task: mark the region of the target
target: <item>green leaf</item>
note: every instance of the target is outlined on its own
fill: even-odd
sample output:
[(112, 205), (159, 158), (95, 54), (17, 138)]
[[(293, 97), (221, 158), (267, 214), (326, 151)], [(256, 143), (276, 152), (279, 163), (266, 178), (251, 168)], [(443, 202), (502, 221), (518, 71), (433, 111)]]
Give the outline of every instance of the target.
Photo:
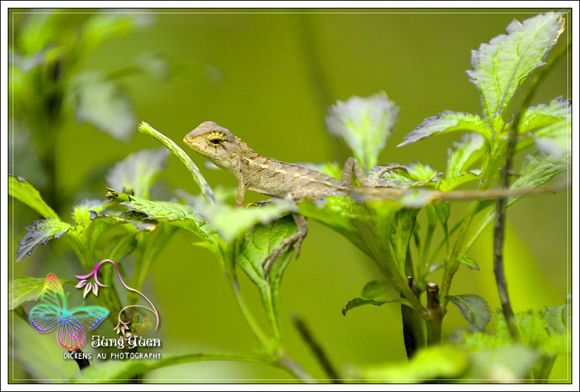
[(419, 209), (402, 209), (396, 213), (393, 221), (389, 239), (392, 249), (393, 255), (402, 274), (407, 274), (406, 267), (407, 253)]
[(158, 175), (164, 167), (169, 153), (167, 149), (161, 148), (153, 150), (144, 150), (131, 154), (126, 158), (115, 165), (107, 175), (107, 183), (110, 188), (118, 192), (123, 192), (128, 193), (145, 198), (149, 197), (150, 190), (154, 183)]
[[(542, 311), (530, 311), (518, 313), (515, 316), (516, 323), (519, 333), (519, 338), (521, 343), (546, 355), (554, 355), (567, 353), (570, 349), (568, 345), (570, 330), (567, 328), (558, 328), (557, 332), (553, 327), (554, 320), (550, 317), (546, 317), (546, 310)], [(493, 316), (488, 328), (489, 333), (478, 332), (462, 334), (463, 343), (469, 350), (489, 350), (512, 345), (513, 341), (503, 315), (501, 311), (497, 311)]]
[(281, 245), (285, 239), (296, 233), (297, 228), (292, 216), (286, 216), (268, 223), (256, 225), (248, 232), (244, 236), (240, 242), (238, 249), (237, 264), (246, 274), (259, 290), (262, 302), (268, 316), (275, 329), (279, 331), (279, 294), (281, 282), (286, 268), (293, 256), (293, 248), (291, 247), (282, 252), (272, 263), (267, 277), (265, 277), (262, 264), (273, 249)]
[(20, 27), (20, 32), (16, 38), (19, 52), (26, 55), (33, 55), (39, 53), (49, 45), (49, 43), (55, 39), (60, 31), (59, 27), (63, 23), (62, 16), (54, 12), (47, 12), (40, 14), (29, 14), (23, 22), (23, 26)]
[(45, 283), (46, 278), (30, 278), (22, 278), (11, 280), (9, 283), (9, 310), (13, 310), (22, 304), (29, 301), (36, 301), (40, 295)]
[(335, 162), (325, 162), (323, 163), (300, 163), (300, 165), (320, 172), (336, 179), (340, 179), (342, 176), (342, 167)]
[(444, 192), (450, 191), (468, 182), (475, 181), (480, 179), (481, 171), (479, 170), (471, 170), (456, 177), (449, 179), (445, 179), (441, 180), (440, 190)]
[(481, 93), (483, 107), (487, 122), (491, 124), (508, 106), (516, 91), (523, 83), (532, 71), (544, 64), (546, 56), (553, 46), (564, 29), (564, 20), (561, 13), (548, 12), (528, 19), (521, 23), (515, 19), (507, 28), (507, 35), (501, 35), (493, 39), (487, 44), (482, 44), (478, 50), (472, 52), (472, 70), (467, 71), (471, 81), (477, 86)]
[(565, 160), (569, 156), (572, 142), (571, 135), (571, 123), (565, 125), (557, 124), (544, 128), (536, 133), (534, 138), (537, 149), (555, 159), (560, 159)]
[(472, 177), (477, 178), (479, 177), (467, 172), (468, 170), (476, 161), (480, 159), (485, 152), (485, 142), (484, 138), (477, 134), (466, 134), (459, 143), (454, 143), (454, 149), (450, 151), (447, 166), (447, 170), (445, 176), (445, 180), (441, 186), (441, 190), (446, 191), (453, 189), (460, 184), (465, 182), (466, 178), (460, 178), (470, 174)]
[(521, 135), (527, 132), (534, 132), (543, 128), (562, 123), (568, 126), (567, 121), (569, 120), (571, 112), (571, 101), (563, 98), (564, 97), (558, 97), (550, 102), (549, 104), (541, 104), (530, 107), (523, 113), (519, 126), (519, 131)]
[(367, 381), (372, 382), (413, 383), (426, 382), (441, 379), (457, 379), (468, 370), (469, 364), (469, 357), (467, 353), (460, 349), (449, 345), (440, 345), (420, 349), (411, 360), (400, 363), (369, 367), (362, 371), (363, 376)]
[[(568, 162), (565, 160), (555, 159), (548, 156), (532, 156), (534, 155), (528, 157), (528, 158), (521, 170), (520, 176), (512, 183), (512, 188), (531, 188), (540, 186), (545, 184), (557, 175), (564, 172), (568, 169)], [(512, 200), (517, 199), (516, 197), (509, 199)]]
[[(37, 301), (44, 287), (47, 278), (36, 278), (26, 277), (24, 278), (18, 278), (10, 281), (8, 290), (9, 296), (9, 310), (13, 310), (24, 303), (31, 301)], [(63, 279), (59, 279), (62, 285), (69, 284), (77, 284), (69, 280)]]
[(385, 166), (376, 166), (372, 168), (368, 178), (373, 178), (377, 180), (379, 185), (384, 187), (403, 188), (407, 189), (416, 186), (422, 185), (422, 182), (413, 180), (410, 176), (408, 172), (408, 168), (402, 169), (398, 169), (390, 170), (384, 173), (378, 178), (378, 174)]
[(321, 201), (301, 201), (298, 205), (300, 214), (319, 222), (330, 227), (341, 234), (373, 260), (383, 273), (388, 282), (399, 293), (416, 309), (421, 306), (409, 288), (405, 277), (401, 272), (396, 263), (392, 258), (390, 246), (384, 239), (389, 238), (391, 227), (395, 213), (403, 207), (401, 203), (390, 200), (358, 202), (349, 197), (327, 197)]
[(463, 265), (470, 269), (474, 270), (479, 271), (480, 269), (479, 265), (476, 260), (475, 260), (471, 257), (470, 256), (465, 254), (459, 258), (459, 262)]
[[(296, 226), (291, 216), (286, 216), (268, 223), (255, 225), (248, 233), (247, 231), (240, 242), (237, 261), (239, 266), (247, 273), (249, 278), (257, 284), (270, 282), (265, 277), (262, 264), (271, 251), (278, 246), (288, 237), (296, 232)], [(272, 264), (272, 268), (277, 267), (284, 266), (292, 254), (291, 249), (288, 249), (279, 256)], [(271, 280), (273, 276), (269, 273), (268, 277)], [(274, 273), (274, 270), (269, 271)]]
[(105, 79), (102, 75), (96, 74), (83, 74), (73, 83), (72, 94), (74, 97), (76, 117), (79, 122), (88, 122), (92, 124), (97, 128), (120, 140), (127, 140), (134, 128), (135, 122), (134, 115), (128, 97), (117, 83), (111, 80)]
[[(533, 156), (528, 157), (521, 170), (521, 174), (513, 183), (511, 188), (535, 188), (547, 183), (558, 174), (565, 172), (568, 168), (568, 161), (561, 159), (554, 159), (548, 156), (539, 155)], [(495, 218), (495, 211), (493, 210), (487, 213), (477, 226), (476, 231), (470, 235), (463, 248), (465, 253), (473, 244), (483, 231)], [(510, 206), (523, 196), (515, 196), (508, 199), (507, 206)]]
[(448, 222), (450, 215), (451, 204), (448, 202), (437, 202), (439, 203), (434, 203), (429, 206), (432, 206), (438, 218), (440, 223), (444, 226), (446, 226)]
[(533, 140), (539, 150), (554, 159), (564, 159), (570, 154), (571, 142), (571, 112), (570, 101), (560, 97), (553, 100), (548, 104), (542, 104), (531, 107), (523, 114), (520, 127), (520, 132), (522, 132), (522, 137), (518, 143), (518, 151), (530, 145)]
[(568, 305), (564, 304), (565, 305), (546, 307), (542, 313), (543, 318), (546, 320), (548, 332), (551, 334), (560, 334), (567, 333), (571, 326), (571, 321), (569, 316), (570, 308)]
[(531, 372), (540, 358), (540, 354), (535, 349), (518, 344), (511, 344), (491, 350), (481, 350), (470, 353), (470, 358), (471, 364), (470, 371), (464, 376), (466, 380), (484, 380), (487, 382), (507, 383), (509, 382), (520, 383), (524, 380), (529, 378)]
[(555, 104), (553, 100), (549, 107), (557, 106), (556, 110), (560, 110), (566, 113), (560, 117), (560, 121), (547, 125), (534, 132), (533, 136), (537, 147), (539, 150), (547, 154), (554, 159), (564, 159), (570, 154), (571, 146), (571, 134), (572, 126), (570, 114), (571, 110), (569, 100), (564, 103), (557, 100)]
[(438, 172), (426, 164), (419, 163), (415, 163), (407, 166), (408, 176), (413, 180), (422, 183), (435, 182), (439, 174)]
[(139, 132), (150, 135), (160, 142), (175, 155), (192, 175), (195, 182), (199, 187), (203, 196), (210, 202), (215, 202), (215, 197), (211, 188), (195, 164), (187, 154), (169, 138), (158, 131), (145, 122), (141, 122), (138, 128)]
[(433, 135), (460, 131), (461, 132), (475, 132), (487, 138), (491, 138), (491, 131), (485, 122), (478, 116), (474, 114), (449, 111), (445, 111), (435, 116), (426, 119), (414, 130), (405, 137), (403, 142), (398, 145), (398, 148), (418, 141)]
[(193, 208), (187, 205), (172, 202), (162, 201), (152, 201), (136, 196), (132, 196), (121, 194), (120, 195), (128, 196), (130, 200), (120, 203), (132, 210), (146, 214), (147, 218), (162, 221), (168, 222), (173, 225), (183, 228), (199, 236), (203, 239), (207, 239), (209, 234), (206, 226), (206, 222), (197, 214)]
[(14, 358), (26, 371), (33, 380), (27, 380), (25, 381), (48, 382), (61, 382), (81, 373), (78, 367), (74, 360), (63, 360), (63, 354), (65, 351), (60, 347), (55, 333), (40, 333), (31, 326), (28, 321), (12, 313), (14, 323), (11, 330), (11, 346), (10, 350)]
[(480, 296), (473, 294), (467, 294), (465, 295), (458, 295), (448, 296), (449, 300), (457, 306), (466, 320), (468, 321), (474, 330), (484, 331), (487, 324), (491, 318), (490, 310), (485, 300)]
[(330, 112), (326, 119), (327, 125), (330, 132), (344, 140), (367, 172), (376, 165), (379, 153), (385, 145), (392, 132), (398, 116), (398, 108), (383, 92), (366, 98), (352, 97), (346, 101), (339, 101), (331, 107)]
[(213, 229), (215, 229), (225, 241), (231, 241), (240, 237), (258, 223), (265, 224), (277, 219), (293, 211), (294, 207), (291, 203), (281, 200), (276, 200), (263, 206), (257, 207), (238, 208), (223, 204), (209, 204), (198, 198), (194, 206), (197, 213), (203, 217)]
[(369, 282), (363, 287), (362, 294), (363, 298), (377, 298), (382, 297), (389, 296), (393, 295), (394, 291), (392, 287), (388, 283), (384, 281), (373, 280)]
[(395, 302), (399, 302), (401, 299), (394, 298), (391, 300), (377, 300), (370, 298), (365, 298), (357, 297), (348, 301), (346, 305), (342, 308), (341, 312), (344, 317), (351, 310), (358, 307), (366, 305), (381, 306), (387, 303)]
[(317, 221), (329, 227), (343, 235), (361, 249), (364, 248), (360, 240), (360, 232), (356, 226), (355, 221), (358, 220), (373, 219), (372, 211), (364, 205), (356, 202), (351, 197), (341, 196), (330, 196), (321, 201), (316, 201), (306, 200), (298, 202), (299, 212), (303, 215)]
[(39, 220), (32, 224), (26, 227), (27, 232), (25, 236), (19, 241), (17, 253), (17, 262), (30, 255), (35, 247), (40, 244), (44, 245), (50, 240), (54, 238), (59, 238), (70, 230), (71, 226), (67, 223), (60, 221), (59, 219), (49, 218), (50, 219)]
[(374, 280), (367, 283), (362, 290), (362, 297), (358, 297), (348, 301), (348, 303), (342, 308), (341, 312), (344, 316), (351, 310), (358, 307), (366, 305), (381, 306), (387, 303), (401, 303), (410, 306), (405, 300), (401, 298), (399, 294), (395, 291), (391, 285), (384, 281), (378, 281)]
[(85, 227), (89, 225), (93, 217), (101, 213), (104, 209), (107, 202), (100, 200), (84, 200), (77, 205), (73, 207), (72, 216), (77, 225), (81, 225)]
[(48, 206), (34, 186), (24, 179), (23, 178), (10, 175), (9, 178), (9, 194), (13, 197), (36, 211), (45, 218), (50, 218), (59, 219), (58, 215)]
[(150, 15), (137, 14), (107, 13), (103, 13), (89, 18), (83, 26), (82, 39), (84, 49), (90, 48), (94, 48), (102, 42), (108, 39), (129, 33), (135, 30), (149, 25), (151, 20)]

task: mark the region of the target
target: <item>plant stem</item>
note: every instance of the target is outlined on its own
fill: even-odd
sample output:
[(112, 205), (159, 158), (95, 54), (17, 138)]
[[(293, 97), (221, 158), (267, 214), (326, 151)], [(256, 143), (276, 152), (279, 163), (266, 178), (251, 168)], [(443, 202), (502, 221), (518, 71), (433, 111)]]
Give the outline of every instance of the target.
[(301, 337), (304, 341), (307, 344), (331, 382), (336, 383), (342, 383), (341, 378), (320, 343), (316, 341), (316, 340), (305, 321), (298, 315), (293, 315), (293, 322)]
[(312, 383), (312, 377), (299, 365), (287, 356), (283, 356), (277, 361), (272, 363), (286, 371), (294, 377), (299, 380), (306, 383)]
[(274, 300), (269, 285), (261, 285), (257, 288), (259, 288), (268, 320), (272, 329), (273, 334), (277, 344), (279, 344), (281, 337), (279, 322), (274, 306)]
[(73, 356), (73, 358), (79, 368), (79, 370), (82, 370), (90, 366), (90, 361), (83, 356), (83, 351), (79, 348), (75, 350), (69, 350), (69, 351)]
[[(404, 342), (407, 355), (409, 359), (413, 357), (417, 350), (425, 345), (423, 327), (423, 320), (422, 313), (418, 314), (416, 310), (409, 308), (406, 304), (401, 304), (401, 312), (403, 327)], [(410, 275), (407, 278), (408, 285), (414, 296), (418, 300), (419, 293), (417, 290), (414, 280)]]
[(270, 342), (259, 326), (257, 322), (248, 307), (241, 293), (239, 283), (235, 275), (230, 278), (233, 289), (238, 306), (240, 309), (244, 318), (257, 339), (261, 343), (264, 348), (268, 348), (270, 346)]
[[(509, 297), (506, 278), (505, 277), (503, 257), (503, 253), (505, 230), (505, 222), (506, 202), (506, 198), (499, 198), (496, 204), (496, 219), (494, 227), (494, 239), (493, 243), (494, 249), (494, 271), (497, 289), (500, 299), (503, 314), (506, 320), (511, 337), (515, 340), (518, 340), (518, 332), (514, 314)], [(506, 167), (512, 166), (506, 162)]]
[(440, 303), (439, 292), (439, 286), (433, 282), (427, 283), (427, 308), (431, 317), (427, 324), (427, 345), (434, 345), (439, 343), (441, 339), (441, 327), (444, 314), (444, 310)]

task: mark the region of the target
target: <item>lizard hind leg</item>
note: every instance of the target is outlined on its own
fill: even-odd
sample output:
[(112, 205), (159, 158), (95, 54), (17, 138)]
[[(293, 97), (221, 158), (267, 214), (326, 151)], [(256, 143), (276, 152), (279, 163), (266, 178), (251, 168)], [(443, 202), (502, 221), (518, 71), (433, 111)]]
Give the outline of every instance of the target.
[(382, 176), (393, 171), (397, 170), (401, 170), (408, 173), (408, 169), (406, 167), (399, 164), (391, 164), (386, 166), (378, 166), (374, 168), (371, 172), (368, 177), (368, 183), (370, 186), (377, 187), (382, 186), (381, 182)]
[(302, 243), (308, 232), (308, 228), (305, 216), (294, 213), (292, 215), (298, 231), (286, 239), (278, 246), (271, 251), (262, 264), (264, 275), (267, 276), (273, 263), (281, 253), (293, 245), (297, 259), (300, 253)]

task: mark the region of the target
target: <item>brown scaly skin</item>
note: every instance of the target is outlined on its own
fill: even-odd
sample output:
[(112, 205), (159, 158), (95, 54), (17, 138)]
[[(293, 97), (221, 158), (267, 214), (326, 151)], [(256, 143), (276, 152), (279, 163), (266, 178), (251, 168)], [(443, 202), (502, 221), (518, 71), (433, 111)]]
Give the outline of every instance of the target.
[[(349, 193), (352, 171), (364, 183), (364, 174), (354, 159), (349, 159), (345, 165), (343, 179), (339, 181), (320, 172), (297, 165), (276, 161), (259, 155), (244, 142), (233, 134), (227, 129), (211, 121), (206, 121), (190, 132), (183, 139), (186, 144), (195, 151), (208, 158), (217, 165), (230, 171), (235, 175), (238, 181), (238, 190), (236, 204), (240, 207), (243, 203), (245, 191), (250, 190), (271, 196), (293, 201), (305, 199), (317, 199), (324, 196), (337, 195), (345, 195)], [(278, 247), (274, 249), (263, 263), (264, 269), (267, 274), (271, 263), (282, 251), (292, 245), (295, 246), (296, 254), (299, 255), (301, 243), (307, 234), (308, 229), (305, 218), (298, 214), (292, 214), (299, 231), (288, 238)]]
[[(217, 165), (232, 172), (238, 180), (238, 190), (236, 202), (239, 207), (243, 204), (245, 190), (251, 190), (263, 194), (292, 201), (308, 199), (318, 199), (328, 196), (346, 195), (366, 199), (393, 200), (409, 194), (415, 190), (379, 187), (378, 181), (384, 173), (394, 169), (405, 169), (397, 165), (384, 167), (373, 174), (373, 178), (367, 178), (359, 164), (354, 158), (349, 158), (345, 163), (341, 180), (337, 180), (320, 172), (298, 165), (277, 161), (260, 155), (227, 129), (211, 121), (206, 121), (190, 132), (183, 139), (186, 144), (195, 151), (208, 158)], [(495, 189), (479, 191), (457, 191), (449, 192), (429, 191), (423, 202), (442, 200), (466, 200), (491, 199), (555, 191), (565, 189), (566, 183), (561, 186), (543, 188)], [(300, 250), (300, 246), (307, 233), (307, 225), (304, 216), (292, 214), (299, 230), (294, 235), (286, 239), (279, 247), (275, 248), (263, 263), (264, 269), (267, 274), (271, 262), (285, 249), (294, 244), (297, 256)], [(352, 186), (353, 175), (362, 186), (357, 188)]]

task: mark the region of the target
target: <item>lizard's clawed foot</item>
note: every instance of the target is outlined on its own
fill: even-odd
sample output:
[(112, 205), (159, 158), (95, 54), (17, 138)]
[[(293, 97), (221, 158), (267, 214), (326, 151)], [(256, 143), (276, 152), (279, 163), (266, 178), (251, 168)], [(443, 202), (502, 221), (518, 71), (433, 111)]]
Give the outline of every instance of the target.
[(378, 166), (373, 169), (368, 178), (368, 185), (375, 187), (381, 186), (381, 180), (382, 176), (386, 174), (396, 170), (401, 170), (407, 172), (409, 171), (406, 167), (399, 164), (393, 164), (385, 166)]
[(262, 267), (264, 272), (264, 276), (268, 276), (270, 269), (275, 261), (282, 252), (286, 250), (293, 245), (297, 259), (299, 257), (302, 243), (305, 237), (305, 234), (301, 232), (298, 232), (293, 235), (282, 242), (278, 247), (274, 248), (262, 263)]

